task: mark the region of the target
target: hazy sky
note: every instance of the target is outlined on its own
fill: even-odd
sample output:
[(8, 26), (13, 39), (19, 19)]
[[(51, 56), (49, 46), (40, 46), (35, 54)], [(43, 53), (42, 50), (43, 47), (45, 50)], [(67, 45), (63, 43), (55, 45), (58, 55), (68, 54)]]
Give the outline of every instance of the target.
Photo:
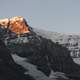
[(80, 32), (80, 0), (0, 0), (0, 18), (2, 18), (16, 16), (20, 15), (25, 17), (27, 21), (30, 26), (39, 28), (48, 30), (52, 31), (61, 32), (71, 33), (75, 32), (73, 33), (78, 32), (76, 33)]

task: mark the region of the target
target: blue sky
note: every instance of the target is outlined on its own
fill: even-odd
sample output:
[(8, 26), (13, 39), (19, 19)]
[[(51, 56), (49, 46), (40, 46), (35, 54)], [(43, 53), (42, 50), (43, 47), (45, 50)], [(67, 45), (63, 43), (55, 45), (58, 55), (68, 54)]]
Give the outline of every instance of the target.
[(80, 33), (80, 0), (0, 0), (0, 18), (2, 18), (16, 16), (20, 15), (25, 17), (29, 25), (33, 27), (37, 27), (38, 28), (47, 30), (52, 31), (60, 32), (71, 33)]

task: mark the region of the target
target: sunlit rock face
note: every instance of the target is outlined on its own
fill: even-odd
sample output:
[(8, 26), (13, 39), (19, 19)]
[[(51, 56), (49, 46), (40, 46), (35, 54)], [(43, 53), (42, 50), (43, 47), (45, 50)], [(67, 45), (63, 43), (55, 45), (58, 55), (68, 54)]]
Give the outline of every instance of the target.
[[(51, 40), (44, 38), (43, 37), (36, 34), (31, 27), (29, 27), (25, 20), (23, 18), (19, 17), (19, 19), (16, 19), (16, 17), (9, 20), (10, 21), (12, 21), (12, 23), (11, 25), (9, 21), (9, 24), (7, 30), (6, 28), (1, 28), (3, 27), (5, 26), (1, 24), (2, 27), (1, 27), (0, 35), (0, 39), (4, 42), (7, 47), (12, 53), (13, 54), (17, 54), (19, 56), (27, 59), (27, 63), (28, 62), (32, 64), (36, 65), (37, 69), (41, 71), (46, 75), (49, 76), (51, 72), (52, 69), (55, 72), (62, 72), (64, 73), (71, 78), (77, 77), (75, 75), (74, 77), (68, 74), (75, 74), (75, 72), (79, 72), (80, 70), (80, 66), (79, 66), (73, 62), (72, 57), (71, 59), (70, 53), (67, 48), (63, 47), (60, 45), (52, 42)], [(24, 27), (26, 28), (24, 30), (22, 27), (22, 25), (25, 25)], [(14, 29), (17, 28), (18, 28), (18, 30)], [(20, 19), (20, 23), (19, 21)]]
[(12, 32), (16, 33), (18, 35), (22, 34), (27, 33), (29, 32), (27, 23), (25, 21), (23, 17), (21, 16), (15, 16), (17, 17), (13, 17), (9, 19), (8, 18), (0, 20), (0, 24), (2, 27), (3, 28), (10, 30)]
[(23, 17), (19, 16), (20, 17), (14, 17), (10, 19), (10, 30), (15, 33), (19, 35), (20, 34), (29, 33), (28, 26)]
[(7, 28), (9, 21), (9, 19), (7, 18), (3, 19), (1, 19), (0, 22), (1, 27), (2, 25), (2, 28)]

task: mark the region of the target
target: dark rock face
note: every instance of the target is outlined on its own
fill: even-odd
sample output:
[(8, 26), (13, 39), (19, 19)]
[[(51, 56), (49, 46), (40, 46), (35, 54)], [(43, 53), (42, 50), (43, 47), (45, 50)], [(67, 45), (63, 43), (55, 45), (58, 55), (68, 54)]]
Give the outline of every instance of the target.
[(3, 42), (0, 40), (0, 80), (28, 80), (26, 79), (31, 80), (35, 80), (33, 78), (28, 75), (27, 74), (26, 76), (22, 73), (26, 70), (24, 69), (20, 66), (15, 63), (12, 58), (10, 54), (10, 53), (9, 49), (7, 49)]
[(80, 72), (80, 66), (74, 63), (72, 57), (71, 59), (70, 53), (67, 48), (60, 46), (62, 45), (52, 43), (50, 40), (47, 42), (47, 49), (48, 57), (50, 58), (48, 58), (51, 65), (51, 68), (55, 71), (62, 72), (66, 74), (66, 76), (70, 77), (68, 78), (74, 78), (72, 79), (79, 80), (80, 78), (79, 76)]

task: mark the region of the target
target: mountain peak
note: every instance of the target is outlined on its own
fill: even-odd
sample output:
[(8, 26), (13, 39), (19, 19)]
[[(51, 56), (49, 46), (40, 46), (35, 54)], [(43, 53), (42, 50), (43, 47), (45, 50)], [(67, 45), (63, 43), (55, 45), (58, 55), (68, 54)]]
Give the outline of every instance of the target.
[(16, 33), (18, 35), (26, 33), (29, 33), (30, 32), (28, 27), (29, 27), (27, 23), (23, 17), (21, 16), (15, 16), (17, 17), (13, 17), (9, 19), (8, 18), (4, 19), (2, 19), (0, 20), (0, 24), (2, 27), (2, 28), (10, 30), (12, 32)]

